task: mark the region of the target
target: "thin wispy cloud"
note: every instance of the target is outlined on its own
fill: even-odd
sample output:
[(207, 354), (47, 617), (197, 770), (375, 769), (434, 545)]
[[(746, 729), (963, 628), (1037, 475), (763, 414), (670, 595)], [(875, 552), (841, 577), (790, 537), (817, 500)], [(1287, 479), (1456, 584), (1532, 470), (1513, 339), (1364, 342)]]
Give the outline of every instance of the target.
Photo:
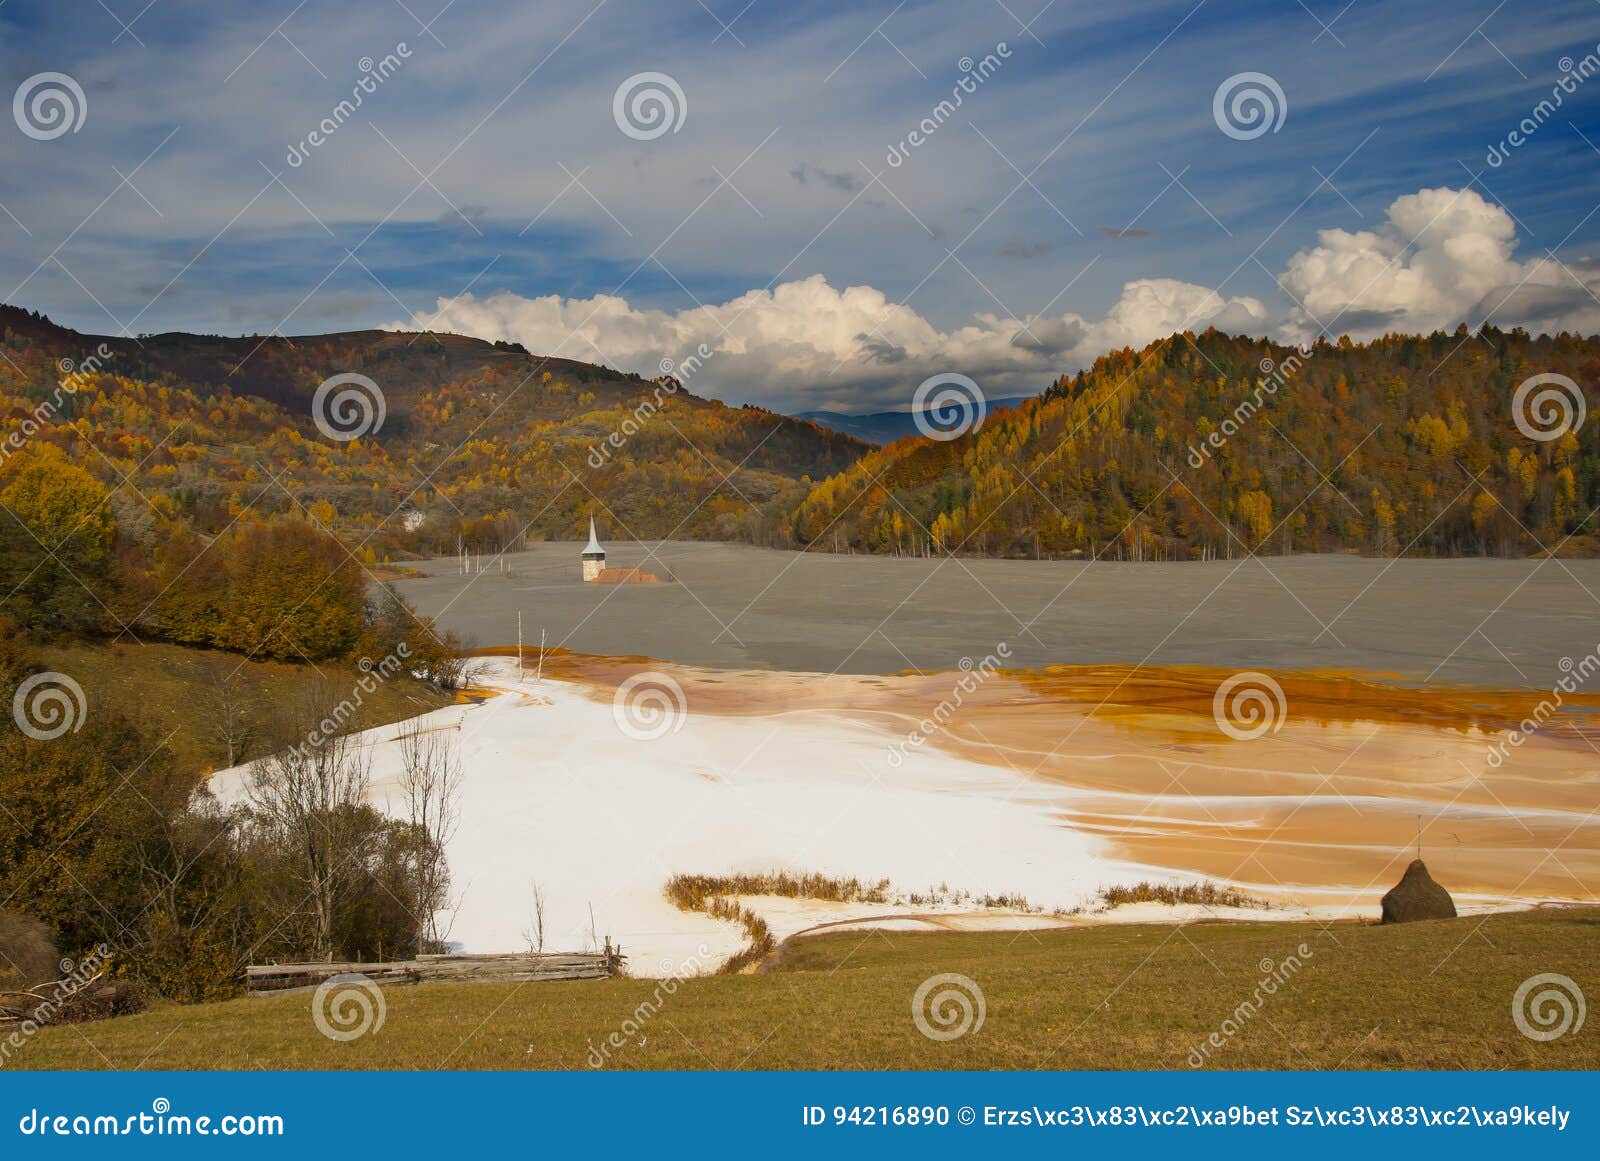
[[(13, 87), (47, 69), (76, 77), (88, 104), (81, 129), (49, 141), (14, 133), (14, 164), (0, 170), (0, 296), (87, 330), (311, 331), (427, 320), (487, 327), (482, 302), (626, 303), (624, 315), (689, 319), (799, 285), (882, 300), (883, 311), (837, 318), (838, 334), (804, 336), (796, 367), (820, 377), (803, 388), (792, 371), (706, 387), (771, 400), (817, 395), (870, 402), (904, 390), (922, 358), (969, 357), (1031, 389), (1107, 344), (1197, 314), (1288, 335), (1336, 319), (1340, 328), (1449, 325), (1462, 312), (1543, 327), (1583, 322), (1599, 222), (1588, 193), (1600, 139), (1600, 90), (1578, 89), (1527, 143), (1491, 166), (1488, 152), (1549, 93), (1562, 57), (1582, 58), (1600, 39), (1600, 9), (1577, 0), (1544, 6), (1537, 23), (1488, 4), (1450, 13), (1420, 2), (1357, 3), (1339, 12), (1263, 2), (1223, 6), (1145, 0), (1105, 11), (1055, 4), (1036, 13), (948, 0), (881, 10), (753, 5), (727, 31), (708, 18), (634, 0), (559, 0), (533, 9), (504, 0), (423, 12), (381, 2), (266, 10), (247, 2), (158, 3), (137, 19), (138, 43), (100, 14), (12, 0), (0, 60)], [(1398, 201), (1431, 189), (1470, 194), (1483, 208), (1453, 236), (1480, 248), (1457, 270), (1451, 248), (1412, 258)], [(1278, 129), (1242, 139), (1218, 125), (1213, 98), (1232, 76), (1273, 76), (1285, 105)], [(626, 81), (657, 73), (672, 79), (670, 126), (620, 129), (615, 101)], [(624, 329), (563, 353), (626, 365), (652, 344)], [(950, 338), (878, 341), (886, 311)]]

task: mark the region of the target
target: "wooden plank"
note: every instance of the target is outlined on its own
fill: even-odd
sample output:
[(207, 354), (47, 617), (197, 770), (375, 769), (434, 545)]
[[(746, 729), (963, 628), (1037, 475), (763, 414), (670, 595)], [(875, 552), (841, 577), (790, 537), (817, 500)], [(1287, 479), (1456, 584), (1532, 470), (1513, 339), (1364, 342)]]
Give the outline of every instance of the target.
[(391, 985), (433, 982), (534, 982), (547, 980), (608, 978), (619, 971), (624, 958), (618, 952), (590, 953), (429, 955), (410, 960), (379, 963), (334, 962), (249, 965), (245, 971), (247, 990), (253, 994), (270, 994), (308, 989), (338, 975), (359, 974), (378, 984)]

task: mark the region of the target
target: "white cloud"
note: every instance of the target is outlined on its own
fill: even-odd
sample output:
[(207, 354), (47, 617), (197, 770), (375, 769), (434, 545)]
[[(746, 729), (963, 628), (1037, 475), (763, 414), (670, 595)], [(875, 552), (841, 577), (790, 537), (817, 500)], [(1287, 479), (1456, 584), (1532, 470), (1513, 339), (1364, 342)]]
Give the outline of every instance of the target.
[(690, 385), (695, 392), (738, 402), (758, 402), (788, 410), (893, 408), (905, 406), (919, 381), (938, 372), (957, 371), (974, 377), (990, 397), (1031, 393), (1112, 349), (1141, 346), (1179, 331), (1215, 327), (1229, 332), (1309, 341), (1323, 331), (1366, 339), (1391, 331), (1422, 332), (1492, 322), (1537, 331), (1600, 331), (1600, 262), (1515, 259), (1517, 232), (1511, 216), (1473, 191), (1438, 188), (1399, 197), (1373, 230), (1320, 230), (1317, 245), (1295, 252), (1279, 280), (1288, 309), (1273, 320), (1262, 301), (1168, 278), (1130, 280), (1103, 317), (1094, 321), (1074, 313), (1020, 320), (982, 312), (968, 324), (946, 332), (870, 285), (836, 289), (821, 275), (747, 293), (725, 303), (676, 312), (638, 309), (619, 296), (525, 298), (508, 292), (437, 300), (436, 310), (418, 312), (398, 329), (437, 329), (521, 342), (536, 353), (595, 361), (653, 376), (664, 358), (678, 363), (703, 345), (714, 353)]
[(1363, 340), (1389, 331), (1424, 332), (1491, 320), (1503, 326), (1522, 324), (1536, 331), (1600, 328), (1600, 305), (1590, 292), (1595, 272), (1584, 263), (1569, 267), (1541, 257), (1525, 263), (1515, 260), (1516, 226), (1509, 214), (1470, 189), (1435, 188), (1400, 197), (1389, 206), (1385, 221), (1371, 231), (1322, 230), (1316, 246), (1293, 254), (1279, 284), (1294, 301), (1285, 331), (1294, 338), (1312, 338), (1323, 329)]
[(943, 332), (912, 309), (868, 285), (834, 289), (821, 274), (764, 290), (753, 290), (728, 302), (675, 312), (636, 309), (621, 297), (599, 296), (590, 299), (528, 298), (507, 292), (438, 300), (436, 308), (392, 327), (451, 331), (522, 342), (532, 352), (599, 362), (647, 375), (658, 374), (663, 358), (679, 363), (703, 345), (712, 352), (690, 386), (697, 393), (797, 410), (904, 406), (920, 380), (939, 372), (958, 371), (976, 378), (991, 397), (1037, 392), (1058, 374), (1086, 365), (1103, 352), (1121, 346), (1138, 347), (1181, 328), (1263, 331), (1268, 320), (1264, 306), (1252, 297), (1225, 298), (1206, 288), (1168, 279), (1130, 281), (1103, 321), (1091, 322), (1075, 314), (1018, 320), (980, 313), (970, 325)]

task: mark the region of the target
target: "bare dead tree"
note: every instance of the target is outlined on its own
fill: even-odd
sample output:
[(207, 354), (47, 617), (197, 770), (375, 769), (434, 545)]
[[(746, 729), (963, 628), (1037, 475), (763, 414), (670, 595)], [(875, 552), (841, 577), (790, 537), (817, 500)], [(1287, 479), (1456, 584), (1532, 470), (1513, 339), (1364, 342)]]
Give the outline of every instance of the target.
[(545, 929), (546, 901), (542, 886), (536, 880), (531, 883), (530, 900), (530, 914), (529, 927), (523, 932), (530, 950), (536, 953), (543, 953), (545, 944)]
[(454, 731), (414, 729), (398, 738), (401, 761), (400, 789), (405, 798), (408, 820), (423, 842), (412, 871), (414, 910), (418, 923), (417, 939), (419, 952), (428, 947), (442, 949), (449, 930), (440, 926), (438, 914), (448, 906), (450, 879), (445, 849), (458, 828), (462, 769)]
[(330, 700), (323, 690), (309, 693), (299, 723), (305, 727), (297, 739), (251, 764), (247, 779), (247, 797), (256, 819), (275, 834), (312, 911), (312, 957), (325, 960), (332, 957), (334, 929), (339, 913), (362, 868), (359, 857), (367, 833), (361, 817), (370, 781), (370, 758), (352, 736), (337, 731)]
[(243, 662), (234, 659), (216, 658), (206, 664), (204, 685), (206, 708), (209, 712), (209, 729), (212, 737), (225, 751), (227, 768), (236, 765), (253, 745), (256, 737), (253, 706)]

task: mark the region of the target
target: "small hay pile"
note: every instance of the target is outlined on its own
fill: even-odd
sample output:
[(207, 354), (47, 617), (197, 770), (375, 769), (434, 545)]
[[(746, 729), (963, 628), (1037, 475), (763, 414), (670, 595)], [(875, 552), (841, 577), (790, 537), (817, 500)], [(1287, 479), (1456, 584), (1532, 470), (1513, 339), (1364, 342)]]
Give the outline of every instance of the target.
[(1400, 882), (1383, 896), (1381, 924), (1389, 924), (1434, 919), (1456, 918), (1457, 912), (1450, 894), (1432, 878), (1422, 860), (1416, 858), (1408, 866)]

